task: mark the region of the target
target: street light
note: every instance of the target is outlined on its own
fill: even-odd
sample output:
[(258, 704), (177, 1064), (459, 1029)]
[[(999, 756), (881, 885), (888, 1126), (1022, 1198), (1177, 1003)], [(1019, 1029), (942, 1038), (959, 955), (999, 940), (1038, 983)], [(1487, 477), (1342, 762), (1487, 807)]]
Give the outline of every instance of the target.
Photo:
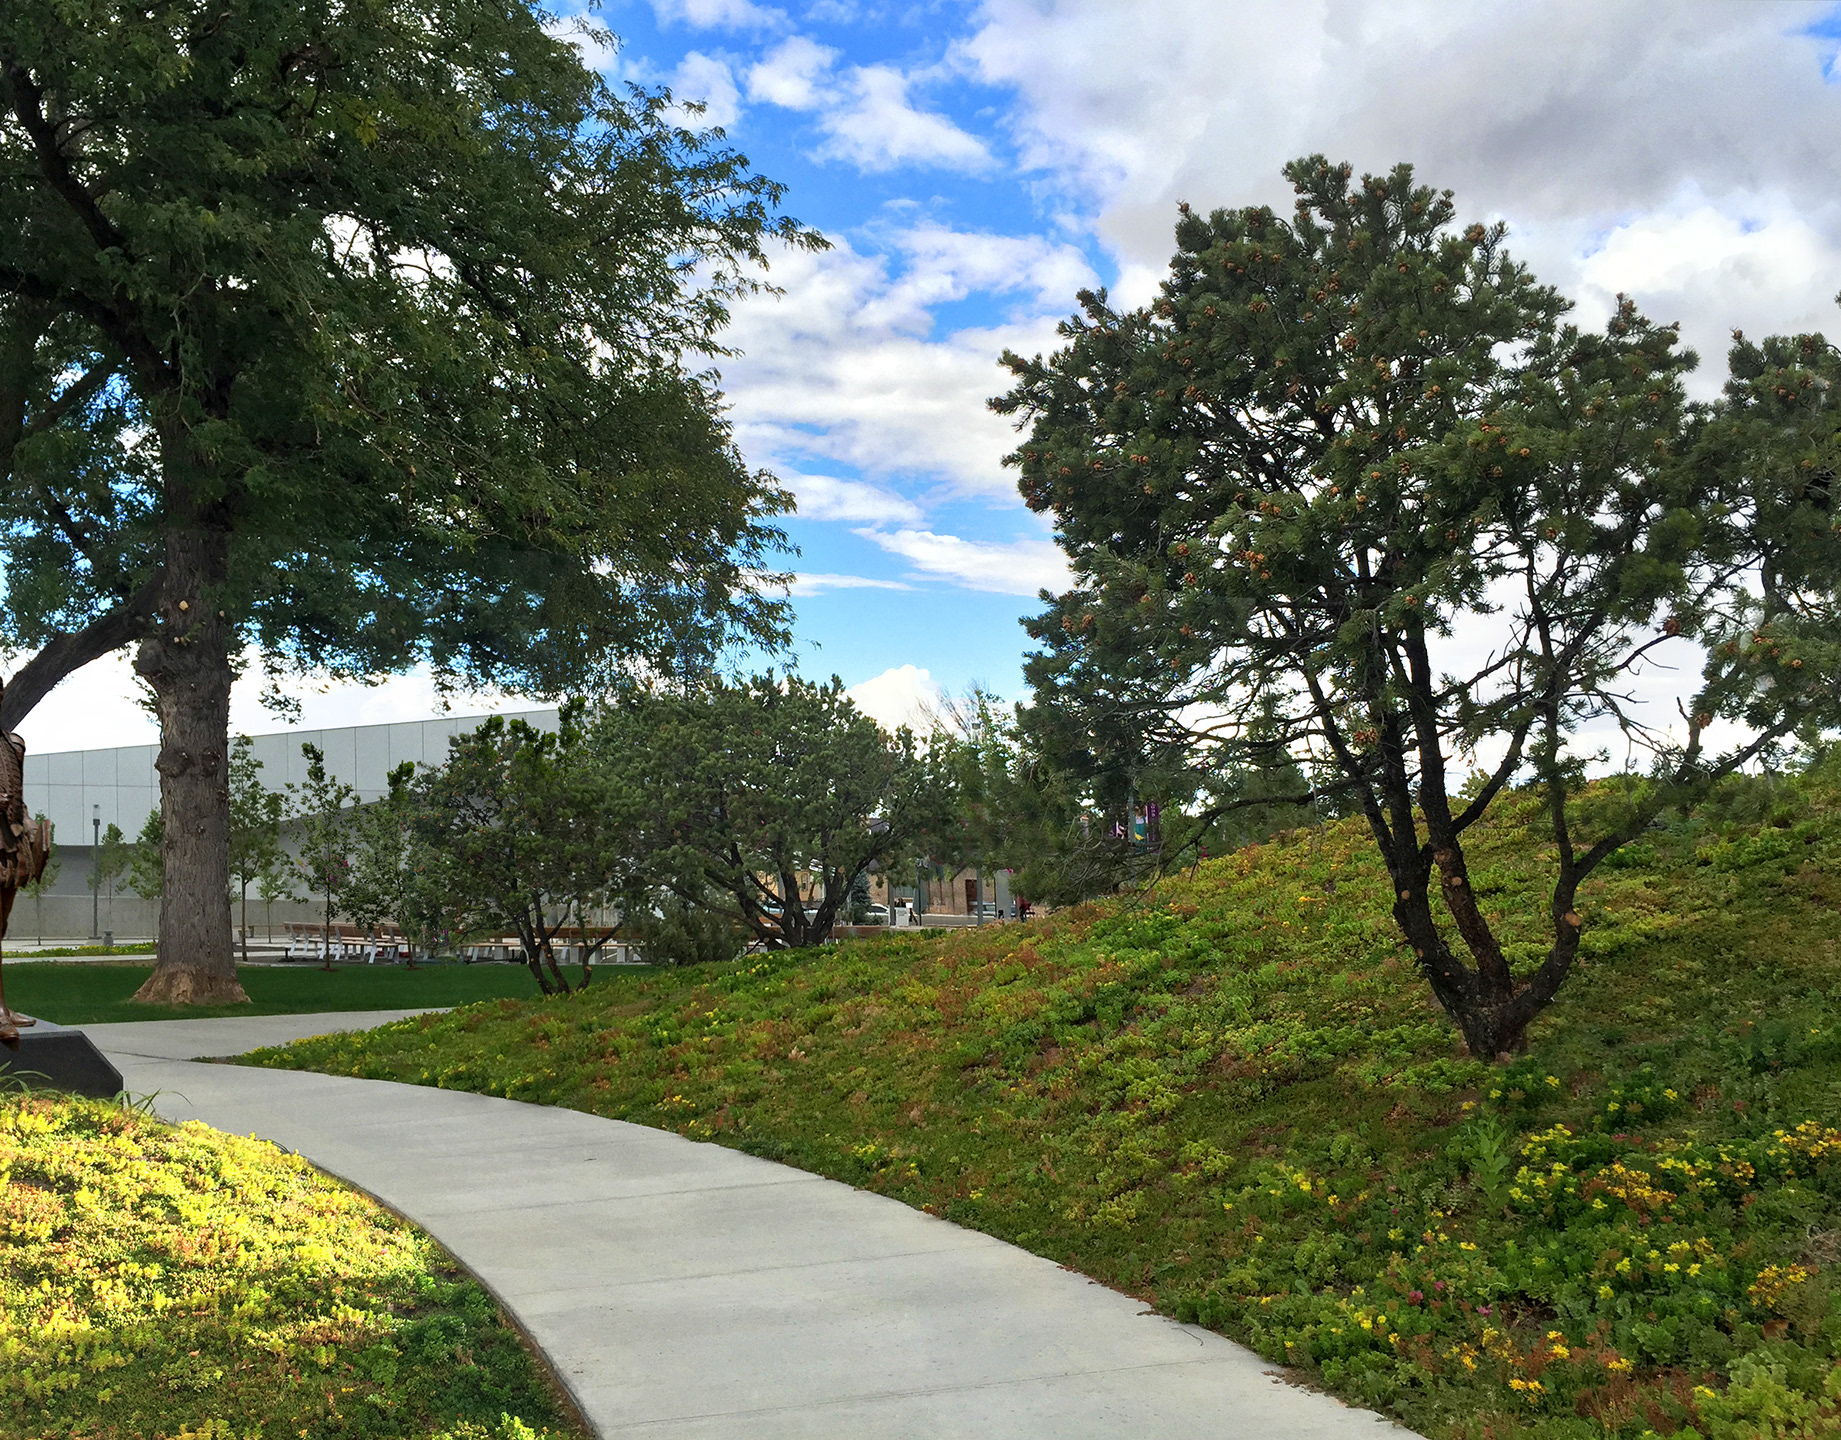
[(94, 873), (92, 890), (93, 894), (92, 940), (100, 940), (99, 917), (99, 902), (101, 878), (100, 869), (100, 805), (95, 803), (92, 807)]

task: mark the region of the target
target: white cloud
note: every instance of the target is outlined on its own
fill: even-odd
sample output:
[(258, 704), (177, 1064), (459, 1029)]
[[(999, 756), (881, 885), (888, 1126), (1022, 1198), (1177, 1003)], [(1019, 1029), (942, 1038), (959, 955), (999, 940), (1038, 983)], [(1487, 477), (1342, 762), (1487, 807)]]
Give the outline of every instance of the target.
[[(68, 676), (41, 701), (17, 728), (31, 753), (148, 744), (158, 741), (158, 726), (153, 716), (139, 703), (142, 693), (131, 665), (131, 651), (120, 651), (95, 661)], [(17, 668), (17, 660), (7, 663), (8, 673)]]
[(924, 223), (894, 237), (894, 246), (906, 255), (910, 266), (902, 289), (904, 302), (923, 306), (963, 298), (974, 290), (994, 294), (1029, 293), (1038, 306), (1056, 315), (1073, 310), (1076, 292), (1099, 282), (1086, 256), (1072, 244), (1054, 242), (1041, 235), (1015, 236), (957, 230), (935, 223)]
[(930, 731), (941, 699), (941, 692), (928, 670), (905, 663), (848, 689), (847, 693), (862, 711), (891, 732), (904, 725), (923, 735)]
[(616, 38), (601, 25), (585, 13), (555, 17), (544, 26), (545, 33), (554, 38), (565, 40), (575, 47), (584, 65), (594, 71), (610, 71), (619, 64), (620, 46)]
[(831, 71), (840, 53), (796, 34), (783, 41), (750, 69), (747, 76), (748, 94), (751, 99), (801, 111), (815, 109), (825, 102), (821, 82), (828, 87)]
[[(1508, 218), (1517, 255), (1569, 295), (1604, 284), (1614, 262), (1641, 271), (1636, 252), (1656, 215), (1681, 232), (1683, 194), (1731, 225), (1765, 219), (1773, 239), (1678, 253), (1668, 274), (1626, 288), (1657, 319), (1678, 319), (1718, 382), (1727, 329), (1761, 333), (1808, 308), (1785, 293), (1805, 285), (1818, 309), (1833, 297), (1832, 268), (1841, 253), (1841, 86), (1832, 82), (1836, 43), (1808, 31), (1835, 7), (1687, 0), (1660, 7), (1637, 0), (1511, 0), (1492, 6), (1452, 6), (1444, 0), (1301, 0), (1286, 4), (1112, 0), (1046, 7), (1037, 0), (984, 0), (977, 31), (958, 48), (957, 59), (988, 83), (1011, 87), (1019, 101), (1014, 127), (1025, 167), (1040, 172), (1089, 215), (1121, 265), (1120, 298), (1142, 302), (1167, 264), (1177, 200), (1205, 209), (1266, 201), (1290, 209), (1281, 164), (1315, 150), (1373, 171), (1411, 160), (1428, 183), (1455, 188), (1461, 214)], [(1795, 252), (1810, 265), (1773, 279), (1761, 269)], [(1608, 233), (1629, 243), (1593, 264)]]
[(783, 28), (787, 22), (786, 14), (777, 8), (758, 5), (749, 0), (650, 0), (658, 23), (663, 29), (679, 23), (698, 29), (773, 30)]
[(890, 66), (854, 67), (844, 83), (839, 99), (820, 119), (828, 138), (820, 154), (845, 160), (866, 172), (883, 172), (908, 165), (974, 171), (989, 169), (995, 161), (984, 143), (942, 115), (917, 109), (909, 100), (910, 79)]
[(740, 113), (740, 94), (730, 67), (723, 60), (692, 50), (683, 57), (668, 83), (674, 99), (680, 102), (700, 102), (705, 108), (700, 115), (684, 115), (681, 122), (694, 127), (732, 127)]
[(793, 596), (812, 596), (835, 590), (872, 588), (902, 591), (910, 590), (914, 587), (900, 581), (844, 574), (800, 572), (794, 575), (788, 592)]
[[(931, 226), (892, 246), (910, 257), (907, 268), (893, 271), (888, 259), (858, 253), (842, 239), (828, 253), (781, 252), (772, 275), (785, 293), (738, 303), (728, 337), (743, 353), (723, 365), (724, 386), (744, 449), (758, 462), (799, 470), (805, 456), (847, 465), (877, 480), (922, 476), (943, 489), (1015, 503), (1015, 479), (999, 463), (1016, 441), (1010, 422), (988, 410), (987, 400), (1007, 388), (1008, 377), (996, 363), (1004, 347), (1031, 354), (1055, 344), (1052, 318), (1025, 314), (997, 327), (960, 330), (931, 340), (931, 305), (977, 293), (1041, 290), (1061, 280), (1091, 279), (1077, 253), (1042, 239), (960, 235)], [(917, 517), (893, 512), (864, 518), (897, 524)], [(1071, 306), (1043, 300), (1058, 315)], [(804, 501), (808, 493), (796, 477), (791, 482)]]
[(1580, 264), (1578, 292), (1583, 308), (1594, 318), (1610, 315), (1617, 293), (1632, 293), (1653, 316), (1682, 320), (1684, 332), (1708, 347), (1696, 385), (1703, 393), (1717, 389), (1725, 374), (1723, 343), (1725, 333), (1738, 324), (1756, 338), (1768, 333), (1834, 332), (1841, 320), (1833, 298), (1841, 288), (1841, 248), (1801, 215), (1779, 203), (1760, 206), (1752, 215), (1730, 213), (1703, 202), (1646, 215), (1612, 231)]
[(880, 172), (906, 166), (972, 170), (988, 169), (994, 162), (985, 144), (942, 115), (917, 108), (910, 99), (911, 77), (888, 65), (854, 66), (838, 70), (839, 52), (797, 34), (780, 43), (747, 72), (749, 98), (802, 112), (815, 112), (826, 138), (818, 153), (820, 157), (841, 159), (866, 172)]
[(961, 537), (908, 528), (889, 532), (861, 528), (855, 533), (906, 559), (924, 576), (950, 580), (972, 590), (1034, 597), (1039, 590), (1059, 591), (1067, 588), (1070, 578), (1064, 554), (1051, 541), (1025, 540), (1006, 543), (967, 540)]
[(799, 515), (807, 519), (883, 523), (919, 520), (923, 516), (920, 508), (898, 494), (881, 486), (820, 475), (795, 474), (781, 477), (796, 495)]
[[(98, 659), (69, 676), (35, 707), (18, 729), (33, 753), (152, 744), (159, 740), (157, 720), (139, 702), (143, 692), (132, 669), (130, 650)], [(424, 719), (444, 713), (430, 671), (421, 668), (403, 675), (385, 677), (374, 685), (309, 677), (289, 679), (282, 690), (302, 702), (301, 729), (331, 728)], [(296, 728), (260, 706), (263, 680), (253, 651), (231, 692), (230, 732), (260, 734)], [(467, 691), (448, 696), (450, 713), (471, 714), (544, 709), (544, 702), (497, 691)]]

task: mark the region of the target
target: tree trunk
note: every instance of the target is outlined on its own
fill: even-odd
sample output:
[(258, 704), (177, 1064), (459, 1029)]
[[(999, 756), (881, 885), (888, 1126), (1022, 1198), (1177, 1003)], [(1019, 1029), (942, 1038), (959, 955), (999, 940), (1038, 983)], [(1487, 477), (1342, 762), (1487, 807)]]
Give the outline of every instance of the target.
[(153, 632), (140, 642), (134, 666), (154, 692), (162, 742), (156, 766), (161, 778), (163, 888), (155, 971), (133, 998), (144, 1002), (176, 1005), (245, 1003), (249, 1000), (238, 979), (231, 933), (229, 874), (228, 708), (232, 678), (226, 631), (214, 594), (227, 575), (228, 535), (220, 530), (176, 526), (165, 534), (166, 569)]

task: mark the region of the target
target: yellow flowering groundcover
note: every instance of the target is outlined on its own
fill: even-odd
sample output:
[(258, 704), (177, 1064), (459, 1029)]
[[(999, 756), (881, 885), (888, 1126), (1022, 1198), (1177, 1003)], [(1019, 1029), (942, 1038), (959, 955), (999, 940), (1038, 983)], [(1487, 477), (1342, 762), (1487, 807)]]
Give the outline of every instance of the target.
[(282, 1437), (443, 1437), (514, 1440), (565, 1426), (547, 1381), (491, 1301), (426, 1235), (270, 1143), (224, 1135), (196, 1122), (174, 1127), (131, 1108), (46, 1094), (0, 1094), (0, 1434), (11, 1440), (278, 1440)]
[[(1389, 884), (1359, 820), (1300, 831), (1174, 877), (1152, 893), (1100, 902), (1029, 924), (893, 937), (602, 984), (570, 999), (484, 1004), (252, 1056), (255, 1062), (469, 1089), (648, 1123), (803, 1166), (987, 1231), (1243, 1341), (1349, 1399), (1388, 1411), (1437, 1440), (1783, 1439), (1841, 1434), (1841, 797), (1841, 761), (1798, 781), (1749, 778), (1723, 788), (1696, 818), (1653, 831), (1586, 884), (1581, 967), (1512, 1065), (1468, 1059), (1392, 926)], [(1537, 794), (1509, 796), (1471, 846), (1472, 885), (1517, 966), (1537, 963), (1547, 926)]]

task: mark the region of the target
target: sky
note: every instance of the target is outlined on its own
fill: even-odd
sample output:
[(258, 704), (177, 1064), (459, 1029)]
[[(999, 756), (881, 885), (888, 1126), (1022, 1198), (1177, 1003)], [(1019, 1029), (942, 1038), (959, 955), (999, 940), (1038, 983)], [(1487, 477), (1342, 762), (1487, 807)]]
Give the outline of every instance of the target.
[[(720, 369), (739, 444), (794, 491), (796, 662), (808, 676), (838, 675), (885, 724), (910, 719), (929, 698), (978, 685), (1018, 699), (1027, 638), (1018, 625), (1067, 574), (1045, 523), (1023, 508), (1003, 459), (1016, 436), (985, 403), (1006, 387), (999, 354), (1048, 352), (1079, 288), (1102, 283), (1127, 304), (1151, 299), (1169, 258), (1176, 206), (1290, 205), (1280, 170), (1286, 159), (1317, 152), (1371, 171), (1409, 160), (1425, 181), (1455, 190), (1460, 217), (1506, 220), (1511, 250), (1599, 324), (1624, 291), (1701, 353), (1696, 393), (1718, 391), (1729, 332), (1841, 331), (1841, 4), (1783, 0), (1494, 0), (1276, 0), (985, 0), (981, 3), (723, 0), (557, 0), (559, 32), (587, 23), (615, 32), (616, 46), (581, 37), (584, 56), (616, 82), (659, 86), (706, 107), (684, 123), (719, 127), (759, 171), (788, 186), (786, 210), (830, 239), (827, 252), (777, 254), (769, 279), (782, 292), (737, 305)], [(148, 742), (155, 734), (122, 657), (72, 676), (21, 727), (34, 751)], [(376, 685), (295, 686), (307, 726), (426, 717), (439, 703), (425, 674)], [(236, 689), (232, 727), (254, 733), (282, 727), (259, 707), (254, 674)], [(516, 696), (456, 696), (455, 711), (526, 707)]]

